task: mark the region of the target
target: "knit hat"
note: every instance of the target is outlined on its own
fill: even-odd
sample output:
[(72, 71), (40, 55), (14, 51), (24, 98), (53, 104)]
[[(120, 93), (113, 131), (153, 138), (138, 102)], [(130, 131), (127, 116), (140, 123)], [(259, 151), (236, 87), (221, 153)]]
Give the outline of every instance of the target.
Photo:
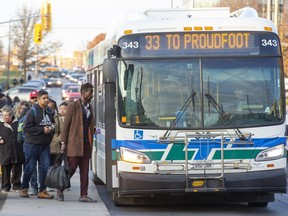
[(30, 94), (30, 99), (35, 98), (37, 98), (38, 92), (36, 91), (31, 91)]

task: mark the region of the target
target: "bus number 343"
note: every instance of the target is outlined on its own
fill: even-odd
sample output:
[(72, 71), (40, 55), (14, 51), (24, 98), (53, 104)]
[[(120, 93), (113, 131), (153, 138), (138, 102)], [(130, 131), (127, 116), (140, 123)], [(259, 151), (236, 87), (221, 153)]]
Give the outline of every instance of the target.
[(122, 49), (133, 48), (139, 48), (139, 42), (137, 41), (133, 41), (135, 42), (123, 42), (122, 47)]
[(262, 46), (272, 46), (277, 47), (278, 45), (276, 40), (270, 40), (272, 39), (269, 40), (263, 39), (261, 40)]

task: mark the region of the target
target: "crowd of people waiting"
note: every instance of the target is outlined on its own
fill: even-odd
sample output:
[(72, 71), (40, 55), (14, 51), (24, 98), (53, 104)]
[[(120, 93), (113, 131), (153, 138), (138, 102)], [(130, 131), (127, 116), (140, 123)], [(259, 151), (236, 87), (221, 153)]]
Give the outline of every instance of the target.
[[(89, 160), (91, 156), (92, 145), (91, 134), (93, 138), (94, 129), (93, 112), (90, 102), (93, 96), (93, 86), (87, 82), (81, 86), (81, 98), (78, 100), (69, 104), (64, 101), (58, 107), (56, 102), (50, 98), (45, 90), (35, 91), (30, 92), (30, 101), (21, 101), (14, 105), (7, 103), (7, 99), (0, 92), (0, 157), (0, 162), (2, 171), (1, 186), (2, 192), (8, 192), (12, 190), (19, 193), (20, 197), (24, 198), (28, 198), (33, 195), (45, 199), (54, 199), (53, 195), (49, 194), (45, 183), (45, 179), (48, 167), (53, 165), (57, 155), (65, 153), (68, 159), (70, 170), (70, 176), (72, 177), (78, 166), (80, 170), (80, 202), (97, 202), (88, 196), (88, 174)], [(57, 199), (64, 202), (64, 197), (63, 190), (57, 190)], [(76, 134), (70, 134), (71, 127), (75, 127), (74, 122), (77, 124)], [(83, 136), (79, 135), (79, 127), (82, 128)], [(66, 124), (66, 111), (69, 115)], [(73, 143), (68, 137), (74, 137)], [(1, 100), (4, 101), (2, 106)], [(74, 141), (78, 139), (78, 143)], [(27, 191), (30, 187), (31, 191)]]

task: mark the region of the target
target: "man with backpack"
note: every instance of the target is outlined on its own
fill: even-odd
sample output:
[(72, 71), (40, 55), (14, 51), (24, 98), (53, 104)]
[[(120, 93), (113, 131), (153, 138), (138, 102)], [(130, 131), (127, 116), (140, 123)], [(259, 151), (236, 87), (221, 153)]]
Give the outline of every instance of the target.
[[(50, 144), (54, 134), (54, 111), (48, 107), (49, 100), (48, 93), (44, 90), (39, 90), (37, 97), (37, 103), (28, 111), (27, 116), (24, 121), (25, 143), (25, 157), (26, 159), (23, 177), (20, 194), (19, 195), (24, 198), (29, 198), (28, 190), (29, 186), (29, 183), (32, 173), (36, 166), (37, 160), (39, 165), (39, 183), (40, 185), (38, 194), (38, 198), (49, 199), (55, 198), (46, 191), (45, 179), (48, 168), (50, 164)], [(33, 109), (37, 110), (35, 115)]]

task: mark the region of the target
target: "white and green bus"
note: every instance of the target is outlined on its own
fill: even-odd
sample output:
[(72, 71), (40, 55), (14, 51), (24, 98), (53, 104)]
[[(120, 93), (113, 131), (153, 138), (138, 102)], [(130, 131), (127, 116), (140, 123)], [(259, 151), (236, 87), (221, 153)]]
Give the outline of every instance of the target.
[(253, 206), (266, 206), (274, 200), (274, 193), (286, 193), (286, 171), (285, 100), (284, 75), (280, 41), (274, 24), (267, 19), (259, 18), (256, 11), (251, 8), (245, 8), (230, 14), (228, 8), (214, 8), (210, 9), (179, 10), (175, 9), (163, 10), (149, 10), (139, 14), (128, 14), (115, 22), (102, 41), (89, 51), (88, 62), (87, 80), (95, 85), (94, 103), (97, 133), (93, 150), (92, 165), (95, 181), (104, 183), (117, 205), (138, 202), (139, 197), (148, 197), (152, 200), (162, 196), (173, 195), (184, 195), (196, 200), (213, 196), (230, 197), (234, 200), (248, 203)]

